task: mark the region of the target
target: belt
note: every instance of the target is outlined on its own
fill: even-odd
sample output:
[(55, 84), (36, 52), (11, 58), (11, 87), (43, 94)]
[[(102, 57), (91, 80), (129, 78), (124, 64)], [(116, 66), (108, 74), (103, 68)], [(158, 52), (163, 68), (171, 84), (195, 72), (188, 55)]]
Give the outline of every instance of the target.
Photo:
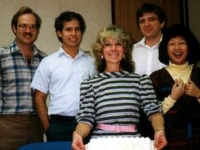
[(67, 116), (55, 115), (50, 115), (50, 119), (55, 120), (60, 120), (72, 122), (75, 122), (76, 117), (71, 116)]
[(136, 132), (136, 126), (134, 125), (128, 125), (124, 126), (116, 125), (100, 124), (97, 124), (97, 128), (101, 129), (102, 130), (109, 131), (118, 132), (116, 133), (123, 132)]

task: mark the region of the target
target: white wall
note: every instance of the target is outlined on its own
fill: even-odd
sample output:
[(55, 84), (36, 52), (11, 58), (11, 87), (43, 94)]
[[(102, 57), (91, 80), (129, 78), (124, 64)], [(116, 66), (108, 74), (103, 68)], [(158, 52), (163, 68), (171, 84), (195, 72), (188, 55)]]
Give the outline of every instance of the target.
[[(85, 51), (91, 51), (91, 45), (96, 39), (97, 32), (105, 25), (111, 24), (111, 0), (0, 0), (1, 11), (0, 20), (0, 47), (10, 44), (14, 39), (14, 35), (12, 32), (10, 24), (11, 24), (11, 20), (13, 16), (20, 7), (24, 6), (28, 6), (38, 13), (42, 19), (42, 24), (39, 36), (35, 44), (38, 48), (42, 50), (48, 54), (50, 54), (58, 50), (60, 46), (60, 42), (59, 42), (55, 33), (54, 26), (54, 21), (57, 16), (62, 12), (67, 10), (72, 11), (79, 13), (84, 17), (87, 27), (86, 31), (84, 35), (83, 40), (80, 47)], [(47, 106), (49, 103), (49, 98), (47, 101)], [(44, 139), (46, 142), (46, 138), (44, 135)]]
[(0, 20), (0, 47), (4, 46), (11, 43), (14, 39), (14, 34), (12, 33), (10, 25), (12, 17), (20, 7), (25, 6), (25, 5), (30, 7), (38, 13), (42, 19), (42, 24), (39, 36), (36, 42), (36, 46), (48, 54), (50, 54), (58, 50), (60, 44), (56, 36), (54, 29), (54, 21), (57, 16), (62, 12), (67, 10), (76, 12), (81, 14), (84, 18), (86, 22), (87, 29), (84, 35), (83, 40), (81, 44), (81, 48), (86, 51), (91, 51), (91, 44), (95, 41), (97, 32), (105, 25), (111, 24), (111, 0), (0, 0), (1, 11)]
[[(96, 37), (97, 32), (104, 26), (111, 23), (111, 0), (0, 0), (1, 15), (0, 16), (0, 47), (4, 46), (11, 43), (14, 39), (14, 36), (11, 30), (10, 25), (11, 20), (14, 13), (21, 7), (25, 5), (29, 6), (35, 10), (41, 17), (43, 21), (41, 29), (40, 34), (36, 43), (37, 47), (49, 54), (56, 51), (60, 45), (58, 41), (53, 27), (55, 18), (63, 11), (68, 10), (77, 12), (82, 14), (85, 19), (87, 25), (87, 29), (82, 42), (81, 48), (86, 51), (91, 51), (91, 45), (94, 41)], [(189, 10), (189, 25), (191, 29), (200, 41), (200, 27), (199, 29), (200, 21), (200, 13), (198, 13), (200, 6), (200, 1), (192, 0), (188, 0)]]

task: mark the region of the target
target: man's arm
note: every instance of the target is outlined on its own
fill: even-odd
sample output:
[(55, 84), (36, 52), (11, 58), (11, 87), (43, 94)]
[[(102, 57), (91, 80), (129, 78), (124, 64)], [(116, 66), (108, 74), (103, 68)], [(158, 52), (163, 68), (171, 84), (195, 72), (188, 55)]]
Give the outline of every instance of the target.
[(48, 128), (50, 123), (49, 122), (48, 109), (46, 103), (47, 94), (44, 93), (38, 90), (35, 90), (35, 105), (37, 113), (42, 123), (44, 130), (44, 132), (46, 132)]

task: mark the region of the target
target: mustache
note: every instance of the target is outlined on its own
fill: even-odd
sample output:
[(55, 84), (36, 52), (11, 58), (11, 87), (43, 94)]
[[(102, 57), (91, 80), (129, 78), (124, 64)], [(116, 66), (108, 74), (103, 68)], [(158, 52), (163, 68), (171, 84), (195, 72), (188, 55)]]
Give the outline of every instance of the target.
[(25, 31), (24, 36), (31, 36), (32, 37), (33, 36), (31, 32), (26, 32)]

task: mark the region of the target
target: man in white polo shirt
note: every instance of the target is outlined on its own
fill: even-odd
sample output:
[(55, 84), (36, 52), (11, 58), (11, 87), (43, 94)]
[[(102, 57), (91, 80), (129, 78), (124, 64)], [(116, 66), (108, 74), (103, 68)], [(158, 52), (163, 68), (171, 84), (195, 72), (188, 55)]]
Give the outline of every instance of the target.
[[(82, 37), (86, 27), (83, 18), (80, 14), (73, 12), (67, 11), (62, 13), (56, 18), (54, 28), (55, 26), (56, 33), (59, 40), (62, 44), (58, 51), (50, 55), (43, 60), (36, 71), (35, 75), (32, 82), (31, 86), (35, 91), (35, 99), (36, 109), (38, 113), (40, 119), (43, 125), (44, 131), (47, 137), (47, 141), (72, 141), (72, 134), (74, 130), (76, 125), (75, 118), (77, 114), (79, 107), (80, 83), (85, 79), (92, 77), (95, 73), (94, 59), (83, 52), (79, 47), (82, 40)], [(50, 98), (50, 103), (47, 111), (46, 100), (48, 93)]]

